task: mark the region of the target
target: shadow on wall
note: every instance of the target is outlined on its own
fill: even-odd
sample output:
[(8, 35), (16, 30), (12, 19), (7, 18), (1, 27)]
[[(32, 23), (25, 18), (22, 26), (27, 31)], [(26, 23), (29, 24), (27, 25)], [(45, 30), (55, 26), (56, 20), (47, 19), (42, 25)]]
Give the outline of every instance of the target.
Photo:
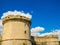
[(32, 45), (36, 45), (36, 41), (35, 43), (34, 38), (35, 37), (31, 36), (31, 41)]
[(59, 40), (59, 45), (60, 45), (60, 41)]

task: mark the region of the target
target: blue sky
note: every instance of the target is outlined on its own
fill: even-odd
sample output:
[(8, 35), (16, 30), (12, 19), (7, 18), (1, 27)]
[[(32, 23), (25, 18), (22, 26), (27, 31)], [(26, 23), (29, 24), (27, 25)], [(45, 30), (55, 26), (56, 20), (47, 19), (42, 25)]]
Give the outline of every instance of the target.
[(25, 13), (29, 12), (32, 16), (32, 21), (31, 19), (32, 23), (31, 28), (33, 28), (37, 26), (44, 27), (46, 29), (42, 32), (41, 33), (51, 32), (51, 31), (56, 29), (60, 29), (60, 0), (0, 0), (0, 18), (4, 12), (8, 11), (12, 11), (16, 10), (21, 11), (23, 10)]

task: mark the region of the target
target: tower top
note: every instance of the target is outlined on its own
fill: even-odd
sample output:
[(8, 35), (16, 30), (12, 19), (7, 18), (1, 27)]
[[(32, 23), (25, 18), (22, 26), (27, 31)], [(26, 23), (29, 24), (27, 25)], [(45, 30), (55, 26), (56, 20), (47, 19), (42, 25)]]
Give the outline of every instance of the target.
[(1, 17), (3, 26), (7, 21), (15, 20), (20, 21), (28, 21), (31, 25), (31, 20), (32, 16), (28, 13), (26, 13), (18, 11), (10, 11), (3, 13), (3, 16)]
[(28, 18), (30, 21), (32, 17), (31, 14), (27, 13), (22, 12), (24, 11), (20, 12), (22, 11), (18, 11), (14, 10), (16, 11), (9, 11), (2, 14), (4, 15), (0, 18), (2, 19), (10, 15), (16, 16), (20, 15), (18, 16), (22, 16)]

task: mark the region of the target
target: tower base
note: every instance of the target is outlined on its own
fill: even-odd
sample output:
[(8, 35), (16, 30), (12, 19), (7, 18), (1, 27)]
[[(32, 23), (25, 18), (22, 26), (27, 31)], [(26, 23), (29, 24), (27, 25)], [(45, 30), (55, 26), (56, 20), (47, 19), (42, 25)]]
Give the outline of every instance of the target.
[(30, 40), (14, 40), (10, 39), (12, 40), (6, 40), (2, 41), (2, 45), (32, 45)]

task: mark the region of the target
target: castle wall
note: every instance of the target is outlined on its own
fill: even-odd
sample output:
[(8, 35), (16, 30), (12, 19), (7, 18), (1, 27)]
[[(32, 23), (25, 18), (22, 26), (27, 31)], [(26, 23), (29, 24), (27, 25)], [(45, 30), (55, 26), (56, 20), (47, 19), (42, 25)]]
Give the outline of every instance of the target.
[(58, 39), (57, 35), (50, 35), (48, 36), (38, 37), (34, 37), (34, 42), (35, 40), (36, 45), (59, 45)]
[(2, 45), (31, 45), (30, 41), (28, 40), (21, 40), (17, 39), (19, 40), (15, 39), (17, 40), (10, 40), (4, 41), (3, 40)]
[(1, 45), (2, 41), (2, 37), (0, 33), (0, 45)]
[(3, 28), (4, 28), (2, 36), (2, 45), (31, 45), (30, 32), (30, 23), (26, 20), (25, 20), (22, 18), (17, 18), (16, 16), (14, 17), (10, 18), (12, 17), (6, 18), (3, 20)]
[(24, 22), (18, 21), (10, 21), (4, 24), (4, 26), (3, 36), (3, 40), (10, 39), (30, 39), (29, 31), (30, 32), (28, 25)]

